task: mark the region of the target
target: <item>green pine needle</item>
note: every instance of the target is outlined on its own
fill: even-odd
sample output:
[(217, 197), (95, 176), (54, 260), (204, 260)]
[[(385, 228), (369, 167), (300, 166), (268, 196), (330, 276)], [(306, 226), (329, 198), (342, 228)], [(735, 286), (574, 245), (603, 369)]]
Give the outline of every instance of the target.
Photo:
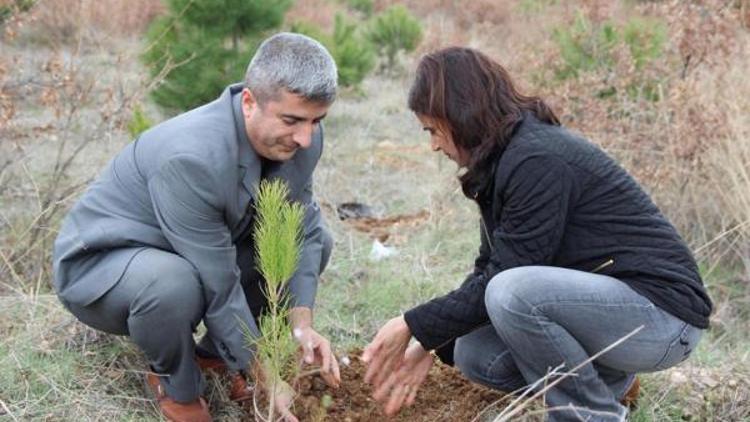
[(269, 181), (263, 180), (260, 185), (256, 200), (256, 219), (254, 233), (257, 267), (267, 282), (264, 291), (268, 304), (267, 312), (260, 319), (261, 337), (256, 339), (248, 338), (248, 343), (256, 347), (257, 359), (275, 376), (283, 377), (293, 373), (295, 346), (288, 317), (289, 313), (284, 287), (296, 270), (302, 242), (302, 227), (305, 209), (299, 204), (288, 201), (288, 186), (281, 180)]
[(269, 293), (273, 290), (278, 290), (287, 281), (291, 278), (295, 271), (299, 257), (302, 238), (302, 223), (304, 215), (303, 207), (299, 204), (287, 201), (288, 189), (284, 182), (278, 181), (262, 181), (258, 192), (256, 205), (257, 217), (255, 229), (255, 243), (258, 267), (268, 284)]

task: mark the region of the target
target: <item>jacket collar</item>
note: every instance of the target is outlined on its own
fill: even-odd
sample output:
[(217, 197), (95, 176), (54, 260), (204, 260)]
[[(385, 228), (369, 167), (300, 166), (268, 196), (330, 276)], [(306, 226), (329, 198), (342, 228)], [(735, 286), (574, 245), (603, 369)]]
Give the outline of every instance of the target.
[(528, 127), (533, 122), (538, 120), (529, 112), (523, 111), (521, 118), (515, 125), (512, 131), (510, 138), (505, 146), (502, 150), (498, 149), (492, 155), (490, 164), (483, 182), (469, 188), (467, 195), (479, 203), (491, 203), (493, 200), (495, 183), (497, 176), (497, 170), (502, 157), (505, 152), (510, 146), (519, 136), (519, 132), (524, 128)]
[(254, 197), (261, 174), (261, 159), (254, 150), (251, 145), (247, 133), (244, 117), (241, 106), (241, 93), (244, 85), (240, 83), (229, 86), (223, 95), (228, 95), (231, 99), (235, 128), (237, 133), (238, 149), (238, 165), (242, 170), (242, 183), (245, 189)]

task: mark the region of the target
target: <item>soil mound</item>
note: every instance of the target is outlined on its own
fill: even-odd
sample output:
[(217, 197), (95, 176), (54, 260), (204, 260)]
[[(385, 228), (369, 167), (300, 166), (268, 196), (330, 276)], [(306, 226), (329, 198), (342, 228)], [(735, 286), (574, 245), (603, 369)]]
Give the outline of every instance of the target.
[[(294, 411), (301, 421), (336, 421), (349, 422), (402, 421), (416, 422), (423, 421), (471, 421), (485, 408), (503, 397), (502, 393), (469, 382), (454, 368), (437, 363), (433, 367), (428, 378), (421, 387), (414, 405), (403, 409), (396, 417), (387, 418), (382, 411), (380, 404), (371, 398), (371, 388), (363, 382), (366, 366), (356, 357), (348, 366), (341, 368), (342, 384), (337, 390), (330, 389), (319, 376), (311, 376), (301, 380), (298, 388), (299, 396), (296, 402)], [(359, 356), (353, 352), (350, 356)]]

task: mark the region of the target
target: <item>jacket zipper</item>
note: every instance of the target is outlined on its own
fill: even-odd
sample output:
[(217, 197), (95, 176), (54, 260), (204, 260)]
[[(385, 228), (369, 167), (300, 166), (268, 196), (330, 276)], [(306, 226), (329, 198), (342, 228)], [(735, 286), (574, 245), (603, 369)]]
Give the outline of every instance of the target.
[(480, 217), (480, 225), (484, 233), (484, 235), (487, 240), (491, 252), (494, 252), (494, 245), (489, 233), (483, 217)]
[(610, 259), (598, 266), (590, 272), (595, 273), (596, 273), (609, 266), (614, 264), (614, 261), (611, 257)]

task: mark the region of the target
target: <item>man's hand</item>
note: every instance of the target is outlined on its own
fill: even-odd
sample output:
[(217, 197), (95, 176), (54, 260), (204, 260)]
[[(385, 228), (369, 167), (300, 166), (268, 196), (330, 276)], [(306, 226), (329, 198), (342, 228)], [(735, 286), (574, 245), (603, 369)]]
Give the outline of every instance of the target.
[(426, 378), (433, 363), (433, 359), (430, 353), (426, 351), (419, 343), (414, 343), (406, 350), (403, 362), (397, 371), (391, 374), (377, 389), (373, 394), (373, 398), (385, 406), (385, 411), (386, 415), (391, 416), (396, 415), (403, 405), (410, 406), (414, 403), (419, 388)]
[(320, 373), (325, 382), (331, 387), (338, 388), (340, 384), (340, 372), (337, 360), (331, 349), (330, 342), (311, 328), (301, 329), (295, 328), (293, 331), (294, 338), (299, 342), (303, 355), (303, 361), (307, 364), (320, 366)]
[(330, 342), (311, 327), (312, 314), (310, 308), (296, 307), (291, 310), (290, 318), (292, 322), (294, 339), (299, 343), (303, 356), (303, 361), (307, 364), (320, 366), (320, 373), (325, 382), (331, 387), (338, 388), (341, 382), (340, 373), (338, 362), (331, 349)]
[(279, 378), (274, 385), (274, 394), (273, 396), (274, 400), (273, 404), (276, 411), (281, 418), (281, 421), (286, 422), (299, 422), (298, 418), (290, 411), (294, 400), (295, 392), (289, 384)]
[(411, 336), (410, 330), (403, 317), (402, 316), (389, 320), (378, 332), (372, 342), (365, 347), (362, 357), (363, 361), (369, 365), (364, 380), (367, 383), (372, 383), (376, 389), (380, 387), (383, 382), (394, 371), (399, 367), (404, 357), (404, 354)]

